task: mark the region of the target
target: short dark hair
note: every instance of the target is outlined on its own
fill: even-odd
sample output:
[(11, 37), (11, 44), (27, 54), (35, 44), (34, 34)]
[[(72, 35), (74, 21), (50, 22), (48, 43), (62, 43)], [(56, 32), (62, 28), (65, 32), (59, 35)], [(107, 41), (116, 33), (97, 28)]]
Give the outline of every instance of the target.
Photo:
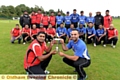
[(76, 29), (72, 29), (72, 31), (77, 31), (78, 33), (80, 32)]
[(106, 10), (106, 12), (109, 12), (109, 10)]
[(78, 11), (75, 9), (73, 9), (73, 11)]
[(42, 31), (38, 32), (37, 35), (38, 37), (40, 34), (44, 34), (46, 37), (46, 33)]
[(88, 24), (92, 23), (93, 25), (93, 22), (88, 22)]
[(38, 9), (38, 11), (41, 11), (41, 9)]
[(19, 26), (19, 24), (16, 24), (16, 26)]
[(80, 11), (80, 13), (84, 13), (84, 11)]

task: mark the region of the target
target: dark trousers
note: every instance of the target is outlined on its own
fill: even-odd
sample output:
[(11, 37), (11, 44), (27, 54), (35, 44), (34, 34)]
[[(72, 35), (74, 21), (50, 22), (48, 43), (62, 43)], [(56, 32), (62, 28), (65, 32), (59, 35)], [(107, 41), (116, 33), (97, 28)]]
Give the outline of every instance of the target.
[(36, 24), (36, 28), (40, 28), (40, 24)]
[(96, 42), (96, 36), (94, 36), (89, 39), (88, 40), (88, 35), (87, 38), (87, 44), (88, 44), (92, 43), (92, 39), (95, 44)]
[(80, 35), (79, 38), (83, 40), (84, 42), (85, 40), (85, 35)]
[(68, 29), (70, 28), (70, 24), (65, 24), (65, 28)]
[[(97, 45), (101, 44), (101, 41), (103, 41), (103, 44), (106, 44), (107, 40), (107, 37), (105, 36), (101, 38), (99, 42), (96, 38), (96, 43)], [(99, 38), (98, 36), (97, 38)]]
[[(31, 37), (28, 34), (22, 34), (22, 37), (23, 37), (23, 42), (30, 41), (31, 39)], [(25, 40), (26, 37), (28, 38)], [(28, 36), (28, 37), (27, 36)]]
[(60, 27), (60, 24), (57, 24), (57, 28)]
[(95, 29), (96, 31), (99, 27), (100, 26), (95, 24)]
[(111, 44), (113, 41), (113, 45), (116, 45), (118, 40), (118, 39), (119, 38), (115, 37), (109, 40), (107, 40), (108, 42), (106, 43)]
[[(48, 58), (41, 62), (40, 63), (40, 64), (30, 67), (27, 69), (25, 70), (30, 74), (45, 74), (45, 72), (44, 72), (46, 69), (52, 57), (52, 56), (51, 54)], [(43, 55), (49, 54), (47, 53)]]
[(66, 39), (66, 35), (59, 38), (62, 38), (64, 41), (65, 43)]
[(76, 23), (72, 22), (73, 25), (74, 23), (74, 28), (77, 28), (78, 26), (78, 22), (74, 22)]
[(50, 41), (54, 39), (49, 35), (47, 35), (47, 38), (49, 42), (52, 42)]
[(47, 30), (48, 26), (49, 25), (44, 25), (44, 29), (45, 27)]
[(63, 58), (63, 61), (67, 64), (75, 68), (78, 73), (82, 79), (83, 78), (86, 77), (86, 74), (83, 68), (86, 67), (88, 67), (90, 64), (91, 63), (90, 60), (88, 60), (84, 58), (80, 58), (76, 61), (73, 61), (67, 58)]
[(35, 39), (36, 39), (36, 35), (31, 36)]

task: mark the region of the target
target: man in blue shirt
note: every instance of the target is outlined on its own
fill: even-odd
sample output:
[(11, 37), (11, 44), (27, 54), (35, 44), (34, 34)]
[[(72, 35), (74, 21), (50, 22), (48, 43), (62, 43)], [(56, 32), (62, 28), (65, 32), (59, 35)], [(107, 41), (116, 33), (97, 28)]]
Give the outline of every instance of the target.
[(106, 47), (106, 43), (107, 39), (106, 34), (106, 30), (107, 29), (103, 28), (102, 23), (100, 26), (99, 24), (99, 29), (96, 30), (96, 43), (97, 45), (101, 44), (102, 39), (103, 41), (103, 46)]
[(67, 31), (67, 36), (69, 41), (71, 38), (71, 37), (70, 34), (71, 36), (71, 32), (74, 28), (75, 29), (73, 24), (71, 24), (69, 29)]
[(65, 17), (64, 16), (64, 21), (66, 29), (70, 28), (71, 20), (71, 16), (69, 16), (69, 12), (68, 11)]
[(63, 22), (62, 24), (61, 22), (60, 27), (58, 27), (56, 31), (58, 39), (59, 38), (60, 38), (64, 39), (64, 43), (66, 40), (67, 32), (66, 27), (65, 29)]
[(90, 56), (89, 56), (87, 48), (85, 43), (80, 39), (79, 38), (79, 31), (77, 29), (73, 29), (75, 30), (72, 30), (71, 35), (72, 40), (70, 40), (68, 44), (67, 43), (66, 47), (63, 40), (60, 40), (60, 41), (62, 45), (63, 50), (66, 51), (70, 49), (73, 49), (74, 53), (74, 54), (75, 55), (71, 56), (62, 52), (59, 52), (59, 55), (63, 57), (64, 57), (63, 60), (65, 63), (75, 68), (78, 73), (80, 77), (80, 79), (78, 80), (84, 80), (87, 76), (83, 68), (86, 67), (88, 67), (90, 64)]
[(74, 27), (77, 28), (78, 26), (79, 18), (79, 14), (76, 13), (76, 9), (74, 9), (73, 12), (74, 13), (70, 15), (71, 17), (71, 21), (73, 25), (74, 23)]
[(83, 40), (84, 42), (85, 40), (86, 28), (82, 25), (84, 24), (80, 24), (78, 28), (77, 29), (79, 32), (79, 38)]
[(56, 22), (58, 28), (62, 22), (63, 23), (64, 18), (61, 14), (61, 12), (58, 12), (58, 15), (56, 17)]
[(95, 37), (96, 33), (96, 32), (93, 26), (93, 24), (94, 23), (90, 22), (88, 24), (88, 28), (87, 26), (86, 31), (87, 39), (86, 39), (88, 44), (92, 43), (92, 39), (94, 43), (95, 48), (96, 46), (96, 35)]
[(80, 13), (81, 15), (79, 17), (79, 24), (82, 24), (85, 28), (85, 25), (87, 17), (85, 16), (84, 15), (84, 11), (81, 11)]
[(94, 17), (92, 17), (92, 13), (90, 11), (89, 16), (89, 18), (88, 16), (86, 20), (87, 26), (89, 22), (92, 22), (94, 25), (95, 21)]

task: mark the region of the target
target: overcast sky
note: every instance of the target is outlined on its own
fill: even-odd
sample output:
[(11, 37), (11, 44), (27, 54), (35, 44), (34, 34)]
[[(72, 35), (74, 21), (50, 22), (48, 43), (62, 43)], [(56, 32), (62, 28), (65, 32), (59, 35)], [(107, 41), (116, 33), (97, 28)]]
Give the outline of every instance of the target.
[(115, 16), (116, 16), (120, 15), (120, 11), (119, 7), (120, 9), (119, 4), (120, 6), (119, 0), (3, 0), (0, 2), (0, 6), (3, 5), (7, 5), (5, 6), (11, 5), (16, 6), (20, 4), (25, 4), (26, 6), (33, 7), (36, 5), (41, 6), (43, 7), (45, 11), (50, 10), (48, 9), (52, 9), (56, 11), (58, 10), (58, 8), (63, 10), (63, 12), (65, 12), (69, 11), (71, 14), (73, 11), (73, 9), (77, 9), (77, 13), (80, 13), (81, 10), (84, 10), (86, 16), (88, 16), (88, 13), (91, 12), (92, 12), (94, 16), (96, 11), (101, 11), (103, 16), (104, 14), (105, 16), (105, 10), (109, 9), (110, 11), (110, 15)]

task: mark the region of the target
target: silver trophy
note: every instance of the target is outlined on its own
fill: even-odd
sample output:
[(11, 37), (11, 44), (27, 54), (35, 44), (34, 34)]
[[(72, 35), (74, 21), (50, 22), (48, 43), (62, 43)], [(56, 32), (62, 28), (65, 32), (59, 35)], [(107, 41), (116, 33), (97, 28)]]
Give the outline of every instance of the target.
[(56, 47), (56, 51), (59, 52), (59, 44), (61, 39), (59, 38), (57, 38), (53, 39), (57, 42)]

